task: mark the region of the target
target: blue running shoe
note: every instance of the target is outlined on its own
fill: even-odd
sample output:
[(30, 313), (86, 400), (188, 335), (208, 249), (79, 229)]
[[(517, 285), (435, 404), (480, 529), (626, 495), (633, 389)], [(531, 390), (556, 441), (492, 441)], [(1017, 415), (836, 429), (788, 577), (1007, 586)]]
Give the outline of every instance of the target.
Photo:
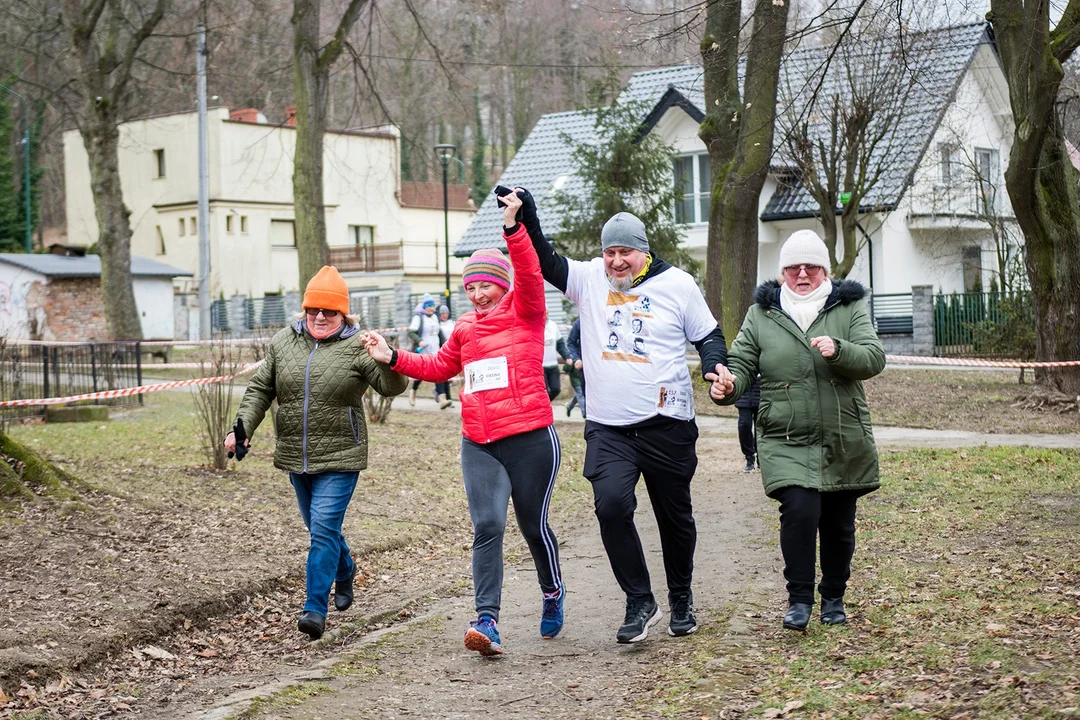
[(544, 594), (540, 632), (544, 639), (552, 639), (558, 635), (564, 625), (564, 612), (565, 588), (560, 588), (556, 593)]
[(501, 647), (499, 634), (495, 620), (487, 616), (482, 616), (477, 620), (471, 621), (468, 629), (465, 634), (464, 643), (467, 649), (478, 652), (485, 656), (491, 656), (503, 654)]

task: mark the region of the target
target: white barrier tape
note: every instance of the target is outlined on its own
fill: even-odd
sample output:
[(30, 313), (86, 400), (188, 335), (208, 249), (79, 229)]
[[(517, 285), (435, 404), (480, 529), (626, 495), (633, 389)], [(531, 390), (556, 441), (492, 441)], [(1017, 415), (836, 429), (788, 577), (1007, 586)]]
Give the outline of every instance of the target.
[(227, 381), (252, 371), (260, 365), (262, 361), (258, 363), (251, 363), (246, 365), (237, 372), (230, 375), (206, 378), (199, 378), (161, 383), (128, 388), (96, 392), (66, 397), (35, 399), (24, 399), (0, 401), (0, 407), (12, 407), (54, 405), (94, 399), (104, 399), (122, 397), (190, 386), (217, 383)]
[[(111, 341), (59, 342), (21, 339), (14, 339), (8, 340), (8, 345), (82, 346), (90, 344), (126, 344), (133, 345), (137, 343), (142, 347), (156, 347), (160, 346), (181, 347), (191, 347), (223, 345), (248, 345), (260, 342), (269, 342), (270, 336), (263, 338), (236, 338), (221, 340), (185, 340)], [(377, 332), (381, 334), (398, 333), (408, 331), (409, 327), (392, 327), (388, 328), (361, 328), (359, 332)]]
[(915, 356), (887, 355), (886, 360), (890, 363), (915, 364), (950, 366), (981, 367), (1016, 369), (1050, 368), (1071, 367), (1080, 367), (1080, 361), (1038, 362), (1004, 361), (997, 361), (973, 359)]

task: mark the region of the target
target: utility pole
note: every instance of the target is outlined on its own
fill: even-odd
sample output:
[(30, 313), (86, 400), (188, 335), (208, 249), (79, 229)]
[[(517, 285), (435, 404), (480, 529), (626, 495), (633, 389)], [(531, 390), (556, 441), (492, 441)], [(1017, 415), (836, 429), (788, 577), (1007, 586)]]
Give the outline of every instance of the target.
[(452, 315), (449, 259), (450, 255), (449, 244), (447, 167), (450, 160), (457, 151), (457, 146), (450, 144), (437, 144), (434, 149), (438, 155), (442, 169), (445, 251), (445, 303)]
[(210, 339), (212, 323), (211, 316), (210, 259), (208, 180), (207, 109), (206, 66), (206, 46), (205, 3), (202, 8), (203, 15), (197, 26), (197, 102), (198, 146), (198, 193), (197, 202), (199, 335), (202, 340)]
[(29, 101), (22, 95), (1, 84), (0, 88), (17, 98), (24, 104), (25, 124), (23, 138), (23, 190), (25, 199), (24, 212), (25, 238), (25, 252), (31, 253), (32, 249), (31, 182), (31, 171), (30, 162), (31, 158), (30, 147), (31, 108)]

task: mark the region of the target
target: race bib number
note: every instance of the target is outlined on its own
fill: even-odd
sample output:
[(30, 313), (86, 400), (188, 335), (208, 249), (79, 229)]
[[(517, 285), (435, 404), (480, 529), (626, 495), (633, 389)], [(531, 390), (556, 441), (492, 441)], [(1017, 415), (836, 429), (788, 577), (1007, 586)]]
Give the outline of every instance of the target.
[(507, 357), (503, 356), (475, 361), (464, 365), (464, 385), (463, 392), (467, 393), (478, 392), (508, 387), (509, 382)]
[(694, 417), (693, 407), (693, 400), (689, 390), (673, 387), (660, 386), (658, 394), (657, 409), (661, 415), (690, 420)]

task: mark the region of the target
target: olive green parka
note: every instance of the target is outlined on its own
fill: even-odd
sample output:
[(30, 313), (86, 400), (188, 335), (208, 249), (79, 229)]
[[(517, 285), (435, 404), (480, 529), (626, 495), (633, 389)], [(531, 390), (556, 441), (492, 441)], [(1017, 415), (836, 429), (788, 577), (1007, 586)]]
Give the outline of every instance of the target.
[(238, 411), (248, 437), (253, 436), (273, 400), (277, 398), (275, 467), (297, 473), (318, 473), (328, 471), (360, 471), (367, 467), (367, 431), (362, 399), (369, 386), (383, 396), (393, 396), (405, 391), (407, 379), (383, 363), (377, 362), (368, 355), (356, 326), (344, 325), (338, 333), (317, 341), (307, 333), (305, 322), (301, 317), (293, 326), (280, 330), (271, 340), (265, 360), (251, 378)]
[[(757, 374), (761, 373), (761, 398), (756, 425), (758, 459), (766, 494), (770, 496), (782, 487), (799, 486), (824, 492), (846, 490), (868, 492), (879, 487), (878, 457), (862, 381), (879, 374), (885, 366), (885, 355), (864, 303), (865, 290), (857, 281), (838, 281), (818, 316), (805, 333), (780, 307), (780, 284), (773, 280), (759, 286), (739, 332), (728, 354), (728, 366), (736, 377), (736, 391), (720, 403), (731, 404), (752, 385)], [(811, 337), (830, 336), (836, 345), (835, 355), (826, 359), (809, 344)]]

